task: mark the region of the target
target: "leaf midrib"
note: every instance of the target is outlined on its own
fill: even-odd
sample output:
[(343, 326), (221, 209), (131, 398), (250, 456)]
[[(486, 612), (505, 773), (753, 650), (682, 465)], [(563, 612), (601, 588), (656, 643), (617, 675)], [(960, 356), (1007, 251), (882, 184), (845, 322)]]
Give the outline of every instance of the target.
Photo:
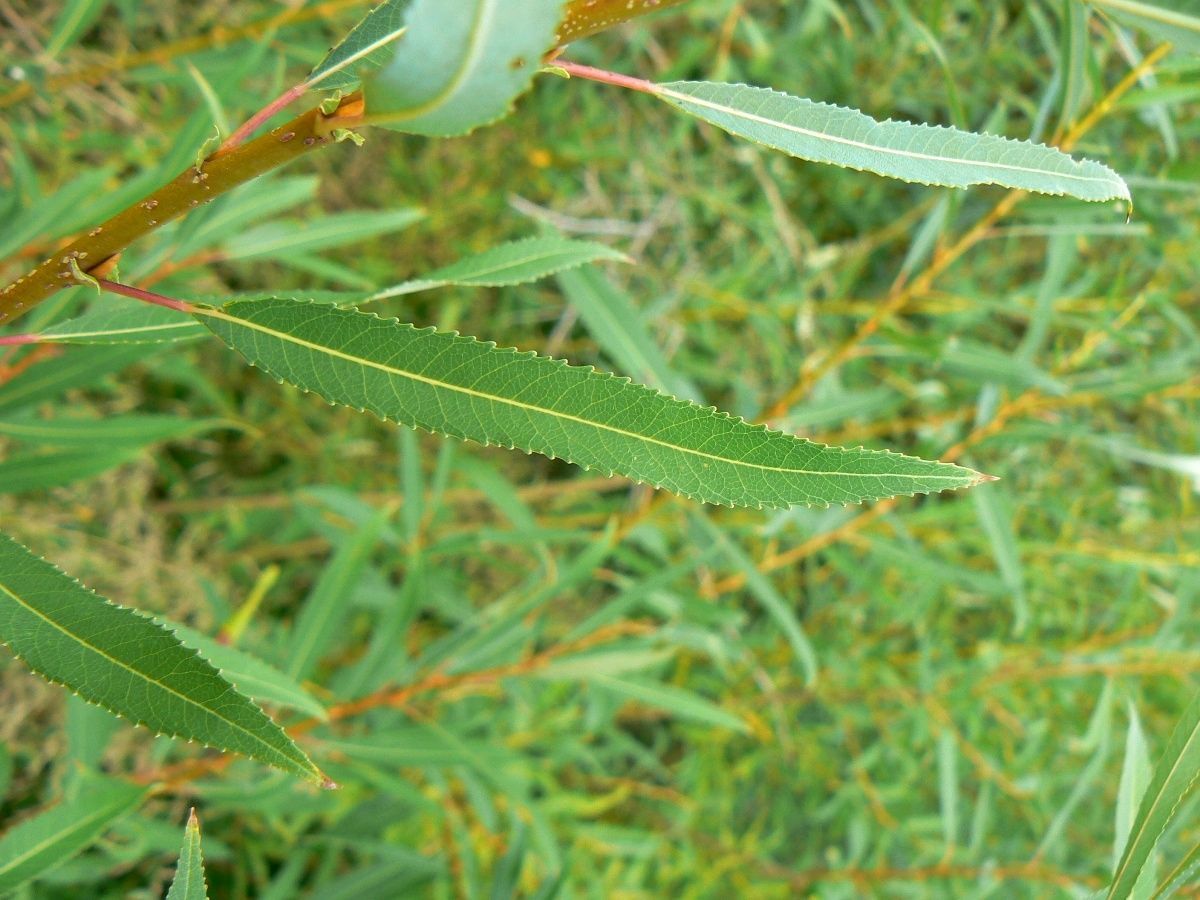
[(965, 483), (966, 475), (910, 475), (899, 473), (860, 473), (840, 471), (823, 471), (769, 466), (712, 454), (675, 444), (635, 432), (539, 406), (452, 384), (361, 357), (351, 355), (245, 319), (234, 317), (213, 308), (198, 307), (193, 311), (196, 315), (220, 319), (282, 340), (356, 364), (365, 366), (435, 387), (576, 423), (672, 450), (734, 466), (784, 474), (829, 477), (930, 480)]
[(93, 331), (89, 332), (46, 332), (43, 336), (54, 342), (59, 343), (85, 338), (144, 333), (172, 330), (190, 327), (191, 323), (186, 321), (166, 323), (155, 325)]
[[(825, 141), (841, 144), (884, 154), (927, 161), (1045, 175), (1101, 185), (1113, 186), (1113, 180), (1096, 176), (1075, 175), (1037, 168), (992, 162), (970, 160), (889, 148), (799, 127), (774, 119), (765, 118), (745, 111), (675, 91), (663, 85), (658, 85), (657, 95), (683, 103), (697, 105), (736, 117)], [(766, 89), (743, 86), (750, 90), (760, 91)]]
[[(79, 636), (75, 634), (25, 601), (6, 585), (0, 581), (0, 591), (7, 595), (17, 603), (69, 638), (151, 685), (160, 689), (213, 716), (268, 750), (269, 754), (272, 758), (285, 760), (291, 765), (297, 765), (297, 761), (287, 756), (247, 729), (217, 712), (168, 686), (152, 679)], [(310, 766), (302, 766), (315, 776), (319, 774), (316, 769)]]

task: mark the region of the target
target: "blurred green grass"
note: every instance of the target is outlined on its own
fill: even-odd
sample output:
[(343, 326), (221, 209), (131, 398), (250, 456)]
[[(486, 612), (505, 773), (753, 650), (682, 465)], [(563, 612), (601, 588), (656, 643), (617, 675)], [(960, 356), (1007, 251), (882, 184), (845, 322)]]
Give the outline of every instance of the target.
[[(434, 671), (489, 672), (315, 732), (310, 745), (345, 789), (314, 797), (245, 763), (198, 782), (213, 891), (228, 896), (389, 896), (417, 882), (430, 897), (486, 895), (512, 850), (524, 896), (563, 865), (565, 896), (1072, 896), (1103, 885), (1111, 865), (1116, 792), (1129, 706), (1137, 708), (1156, 752), (1197, 685), (1200, 576), (1197, 278), (1196, 60), (1176, 54), (1158, 69), (1158, 91), (1134, 91), (1078, 147), (1132, 178), (1137, 214), (1057, 200), (1028, 200), (776, 421), (812, 438), (938, 457), (1000, 413), (999, 425), (969, 448), (968, 463), (1003, 479), (969, 494), (905, 501), (884, 511), (799, 509), (777, 514), (696, 508), (538, 458), (413, 436), (274, 384), (209, 342), (153, 355), (69, 399), (69, 408), (105, 414), (130, 410), (233, 418), (243, 427), (178, 441), (87, 484), (0, 498), (4, 527), (111, 597), (211, 628), (224, 621), (271, 563), (283, 567), (243, 644), (285, 664), (290, 624), (334, 547), (363, 524), (366, 505), (404, 504), (355, 589), (345, 631), (314, 679), (318, 696), (335, 703), (374, 683), (420, 684)], [(947, 247), (1004, 196), (996, 190), (948, 194), (772, 156), (613, 89), (544, 78), (513, 118), (468, 138), (437, 142), (380, 133), (283, 174), (320, 178), (287, 217), (424, 207), (422, 222), (326, 255), (369, 284), (387, 285), (539, 228), (538, 208), (557, 226), (630, 252), (639, 264), (605, 271), (633, 300), (672, 366), (716, 405), (751, 418), (795, 385), (803, 365), (851, 339), (883, 301), (906, 262), (921, 271), (920, 228)], [(580, 43), (571, 57), (642, 75), (744, 80), (889, 116), (1049, 138), (1058, 108), (1038, 116), (1059, 64), (1058, 4), (696, 2), (692, 8)], [(191, 120), (195, 146), (213, 121), (190, 65), (177, 58), (11, 105), (0, 123), (5, 218), (100, 165), (110, 190), (166, 157)], [(390, 302), (388, 314), (617, 369), (551, 281), (529, 289), (446, 290)], [(49, 801), (86, 736), (88, 717), (11, 662), (1, 662), (2, 734), (18, 763), (0, 817)], [(186, 56), (236, 122), (299, 75), (357, 15), (351, 7), (254, 44), (233, 44)], [(148, 880), (177, 847), (154, 829), (180, 821), (189, 799), (161, 798), (110, 842), (58, 871), (33, 896), (117, 896)], [(125, 8), (60, 59), (78, 66), (275, 11), (216, 3)], [(280, 260), (227, 261), (192, 258), (156, 283), (165, 294), (348, 287), (348, 273)], [(586, 676), (541, 677), (529, 660), (574, 644), (589, 626), (611, 628)], [(1130, 67), (1104, 25), (1094, 22), (1083, 100), (1094, 104)], [(794, 609), (820, 666), (811, 684), (764, 600), (765, 590)], [(168, 749), (122, 728), (104, 756), (115, 770), (160, 765)], [(603, 679), (690, 691), (713, 706), (690, 709), (674, 694), (639, 702)], [(55, 11), (25, 4), (15, 10), (34, 35), (46, 33)], [(1166, 845), (1176, 857), (1200, 838), (1187, 814)], [(125, 271), (153, 270), (165, 245), (131, 251)], [(30, 57), (17, 27), (0, 33), (5, 60)], [(716, 712), (737, 717), (746, 731), (712, 724)]]

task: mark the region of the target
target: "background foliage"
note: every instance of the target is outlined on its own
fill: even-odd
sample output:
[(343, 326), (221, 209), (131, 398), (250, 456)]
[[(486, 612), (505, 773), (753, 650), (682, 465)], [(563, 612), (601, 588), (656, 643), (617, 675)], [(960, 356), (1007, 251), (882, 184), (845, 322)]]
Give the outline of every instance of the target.
[[(1172, 55), (1089, 127), (1076, 148), (1126, 174), (1138, 206), (1130, 224), (1112, 207), (978, 189), (963, 195), (804, 164), (737, 143), (639, 96), (544, 77), (511, 119), (458, 141), (372, 134), (362, 150), (332, 151), (243, 189), (201, 222), (166, 228), (125, 255), (124, 277), (176, 297), (283, 287), (372, 291), (545, 228), (605, 243), (638, 261), (580, 270), (530, 288), (440, 288), (380, 302), (381, 311), (640, 377), (818, 440), (960, 460), (1004, 480), (958, 496), (778, 513), (704, 508), (549, 461), (417, 435), (272, 384), (211, 341), (116, 351), (71, 346), (49, 366), (41, 350), (0, 356), (0, 522), (106, 596), (227, 636), (303, 682), (336, 721), (278, 712), (341, 790), (325, 793), (246, 761), (228, 763), (130, 728), (0, 658), (0, 821), (13, 822), (106, 771), (165, 778), (170, 787), (112, 826), (100, 842), (26, 891), (32, 897), (161, 895), (170, 879), (188, 806), (199, 807), (212, 896), (532, 896), (561, 880), (565, 896), (1007, 895), (1081, 895), (1106, 883), (1113, 861), (1119, 785), (1134, 710), (1153, 759), (1195, 689), (1200, 559), (1197, 284), (1196, 60)], [(4, 74), (0, 253), (41, 252), (183, 168), (217, 121), (225, 132), (315, 63), (366, 7), (334, 0), (237, 37), (277, 6), (117, 3), (65, 38), (59, 6), (0, 6)], [(1154, 44), (1093, 16), (1081, 36), (1061, 3), (699, 1), (680, 11), (578, 44), (573, 58), (663, 80), (743, 80), (888, 116), (1046, 139), (1080, 121)], [(84, 435), (32, 441), (12, 425), (17, 388)], [(152, 437), (101, 442), (78, 421), (136, 413), (162, 416)], [(1174, 860), (1200, 839), (1187, 814), (1162, 848)], [(982, 221), (981, 239), (950, 266), (943, 255)], [(82, 300), (68, 291), (37, 314), (53, 322)], [(343, 702), (389, 684), (397, 688), (369, 710)]]

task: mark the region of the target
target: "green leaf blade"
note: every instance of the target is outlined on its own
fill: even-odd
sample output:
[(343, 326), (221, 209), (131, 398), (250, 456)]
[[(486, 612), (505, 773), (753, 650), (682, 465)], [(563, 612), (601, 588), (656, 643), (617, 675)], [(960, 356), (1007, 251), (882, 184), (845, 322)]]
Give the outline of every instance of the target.
[(629, 262), (628, 256), (600, 243), (552, 237), (534, 237), (502, 244), (429, 273), (421, 277), (381, 290), (367, 299), (374, 301), (446, 286), (501, 287), (528, 283), (593, 262), (604, 261)]
[(1130, 200), (1128, 187), (1118, 174), (1094, 161), (1079, 161), (1053, 148), (987, 134), (976, 134), (951, 128), (895, 121), (877, 121), (858, 111), (746, 85), (699, 82), (673, 82), (656, 86), (655, 95), (674, 107), (738, 136), (806, 160), (825, 163), (923, 184), (961, 188), (989, 183), (1054, 195), (1067, 195), (1089, 201)]
[(982, 478), (970, 470), (886, 452), (828, 447), (756, 426), (711, 408), (675, 399), (612, 375), (430, 329), (422, 329), (351, 310), (283, 300), (231, 304), (222, 310), (201, 308), (196, 315), (224, 342), (273, 376), (336, 403), (371, 412), (382, 418), (463, 439), (540, 453), (612, 475), (618, 473), (690, 498), (716, 504), (779, 508), (797, 504), (823, 505), (973, 486)]
[(1107, 894), (1109, 900), (1123, 900), (1134, 895), (1141, 875), (1159, 839), (1175, 816), (1183, 802), (1192, 792), (1200, 775), (1200, 695), (1197, 695), (1184, 712), (1154, 769), (1153, 776), (1143, 795)]
[(555, 45), (557, 28), (563, 14), (564, 0), (461, 0), (455, 4), (438, 0), (413, 0), (406, 21), (407, 30), (392, 61), (364, 78), (364, 95), (369, 123), (408, 132), (436, 136), (461, 135), (506, 116), (516, 98), (527, 90), (539, 67), (542, 55)]
[(87, 776), (83, 788), (74, 799), (63, 802), (13, 827), (0, 838), (0, 895), (5, 895), (74, 856), (98, 839), (111, 824), (140, 805), (150, 792), (147, 787), (95, 776)]
[(158, 733), (195, 741), (222, 750), (239, 753), (318, 783), (325, 777), (284, 732), (247, 698), (235, 690), (211, 665), (162, 626), (128, 608), (111, 604), (4, 534), (0, 536), (0, 639), (42, 677), (69, 688), (83, 698)]
[(1195, 0), (1172, 0), (1171, 6), (1141, 2), (1137, 0), (1088, 0), (1092, 5), (1131, 26), (1139, 29), (1161, 40), (1168, 41), (1190, 52), (1200, 52), (1200, 3)]
[(307, 89), (317, 88), (328, 90), (352, 88), (359, 82), (363, 71), (380, 66), (390, 52), (391, 44), (400, 38), (405, 31), (404, 8), (409, 0), (387, 0), (373, 9), (334, 47), (310, 73), (304, 84)]
[(199, 822), (194, 809), (190, 812), (176, 870), (166, 900), (208, 900), (203, 860)]

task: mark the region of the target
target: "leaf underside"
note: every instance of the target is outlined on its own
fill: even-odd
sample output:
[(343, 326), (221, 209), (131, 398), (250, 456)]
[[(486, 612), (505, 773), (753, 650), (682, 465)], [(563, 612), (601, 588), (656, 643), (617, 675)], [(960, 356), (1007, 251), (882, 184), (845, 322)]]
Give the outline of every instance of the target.
[(877, 121), (859, 111), (800, 98), (768, 89), (744, 85), (701, 82), (675, 82), (657, 85), (656, 96), (675, 107), (738, 136), (806, 160), (826, 163), (922, 184), (965, 188), (972, 185), (991, 184), (1094, 201), (1131, 199), (1126, 184), (1114, 171), (1091, 160), (1078, 161), (1054, 148), (992, 135), (970, 133), (952, 128), (894, 121)]
[(165, 735), (192, 740), (217, 749), (239, 753), (316, 782), (324, 777), (285, 733), (195, 651), (184, 646), (170, 631), (131, 609), (110, 603), (5, 535), (0, 535), (0, 639), (35, 672), (120, 716)]
[(197, 316), (224, 342), (271, 375), (335, 403), (369, 411), (382, 418), (460, 438), (539, 453), (642, 482), (709, 503), (763, 508), (844, 503), (972, 486), (981, 476), (967, 469), (881, 451), (828, 447), (753, 425), (717, 410), (678, 400), (622, 378), (465, 337), (415, 327), (349, 309), (279, 300), (198, 309)]
[(441, 0), (413, 0), (406, 21), (406, 31), (391, 61), (364, 77), (364, 96), (369, 122), (398, 130), (436, 136), (460, 135), (507, 115), (515, 99), (528, 88), (544, 54), (554, 46), (556, 30), (563, 13), (564, 0), (458, 0), (452, 4)]

